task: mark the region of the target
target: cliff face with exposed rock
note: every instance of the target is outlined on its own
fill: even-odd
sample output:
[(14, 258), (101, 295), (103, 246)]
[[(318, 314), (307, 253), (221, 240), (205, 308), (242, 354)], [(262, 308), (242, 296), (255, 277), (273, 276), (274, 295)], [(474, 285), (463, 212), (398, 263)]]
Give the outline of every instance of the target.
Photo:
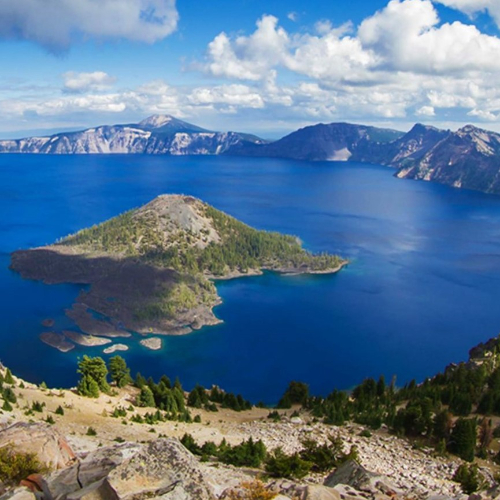
[(386, 165), (398, 169), (396, 177), (437, 182), (455, 187), (471, 189), (491, 193), (500, 194), (500, 134), (484, 130), (468, 125), (455, 132), (447, 131), (428, 126), (417, 124), (406, 134), (384, 129), (341, 123), (334, 123), (327, 125), (321, 124), (301, 129), (273, 143), (267, 144), (237, 144), (229, 149), (226, 154), (248, 156), (289, 158), (302, 160), (341, 161), (355, 161)]
[(97, 127), (75, 132), (62, 133), (49, 136), (0, 141), (0, 153), (64, 154), (102, 154), (117, 153), (128, 154), (205, 155), (220, 154), (236, 144), (262, 142), (259, 138), (248, 134), (242, 134), (234, 132), (215, 132), (207, 130), (167, 115), (153, 115), (136, 124), (129, 124)]
[(76, 132), (56, 134), (49, 136), (0, 141), (0, 153), (69, 154), (115, 153), (130, 154), (193, 155), (226, 155), (252, 157), (267, 157), (314, 161), (354, 161), (385, 165), (398, 169), (396, 177), (437, 182), (455, 187), (500, 194), (500, 134), (491, 132), (468, 125), (455, 132), (417, 124), (407, 134), (395, 130), (345, 123), (318, 124), (300, 129), (274, 142), (265, 141), (253, 135), (233, 132), (213, 132), (167, 115), (154, 115), (138, 123), (98, 127)]

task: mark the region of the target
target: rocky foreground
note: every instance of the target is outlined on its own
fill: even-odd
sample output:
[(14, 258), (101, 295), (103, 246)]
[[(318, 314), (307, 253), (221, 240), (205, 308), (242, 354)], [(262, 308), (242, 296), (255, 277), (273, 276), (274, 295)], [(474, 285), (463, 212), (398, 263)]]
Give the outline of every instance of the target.
[[(130, 406), (136, 395), (133, 388), (119, 390), (113, 395), (102, 395), (96, 399), (83, 398), (72, 391), (43, 389), (16, 379), (14, 385), (19, 404), (1, 415), (0, 450), (7, 446), (23, 452), (35, 452), (48, 470), (23, 478), (19, 484), (2, 484), (3, 500), (127, 500), (160, 499), (181, 500), (254, 499), (275, 498), (279, 500), (349, 500), (464, 499), (477, 500), (498, 498), (500, 492), (493, 479), (493, 471), (485, 464), (480, 470), (487, 480), (483, 493), (470, 496), (463, 494), (459, 485), (451, 479), (461, 461), (455, 458), (438, 456), (430, 449), (419, 449), (407, 441), (393, 436), (382, 430), (369, 435), (360, 425), (333, 427), (312, 421), (307, 413), (291, 416), (291, 410), (281, 412), (282, 420), (276, 423), (266, 417), (269, 410), (254, 408), (244, 413), (221, 409), (216, 413), (195, 410), (202, 423), (161, 422), (153, 425), (138, 424), (125, 419), (112, 418), (113, 410)], [(251, 437), (255, 440), (261, 439), (269, 450), (279, 446), (289, 453), (300, 450), (304, 438), (312, 438), (320, 442), (325, 441), (332, 432), (342, 438), (346, 449), (356, 446), (359, 461), (349, 461), (325, 474), (312, 474), (299, 481), (265, 478), (261, 470), (235, 467), (212, 461), (204, 462), (190, 453), (178, 440), (187, 431), (199, 442), (224, 440), (235, 445)], [(252, 488), (262, 488), (269, 496), (251, 496)], [(42, 412), (28, 411), (36, 401)], [(134, 412), (144, 415), (148, 408), (135, 408)], [(64, 415), (57, 414), (58, 405), (64, 407)], [(50, 415), (53, 422), (51, 426), (46, 422)]]

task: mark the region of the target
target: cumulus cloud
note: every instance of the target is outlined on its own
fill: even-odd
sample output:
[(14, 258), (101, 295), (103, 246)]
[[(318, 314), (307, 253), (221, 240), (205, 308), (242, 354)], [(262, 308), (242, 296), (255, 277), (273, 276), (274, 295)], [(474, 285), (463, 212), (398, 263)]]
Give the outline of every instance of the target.
[[(21, 92), (19, 97), (0, 102), (5, 117), (41, 116), (45, 119), (85, 114), (89, 124), (104, 122), (99, 116), (106, 116), (109, 122), (119, 121), (119, 116), (145, 116), (152, 113), (169, 113), (194, 122), (203, 117), (202, 124), (212, 129), (223, 116), (244, 116), (246, 130), (252, 122), (259, 127), (279, 123), (289, 129), (317, 121), (355, 121), (391, 125), (424, 119), (437, 124), (454, 120), (499, 123), (500, 89), (496, 83), (500, 77), (500, 38), (484, 34), (471, 24), (442, 22), (431, 0), (390, 0), (386, 7), (367, 18), (356, 27), (349, 23), (337, 27), (327, 20), (320, 20), (309, 32), (300, 27), (296, 31), (283, 29), (276, 17), (267, 15), (259, 19), (253, 32), (244, 35), (218, 34), (208, 46), (206, 58), (199, 66), (207, 73), (225, 81), (191, 86), (173, 86), (162, 80), (151, 81), (132, 89), (105, 88), (114, 83), (106, 73), (65, 74), (65, 93), (51, 98), (36, 98), (33, 93)], [(87, 118), (91, 112), (98, 118)]]
[(76, 37), (103, 39), (124, 39), (152, 43), (166, 37), (176, 29), (178, 16), (174, 0), (14, 0), (16, 1), (0, 1), (0, 38), (27, 40), (38, 43), (51, 50), (56, 51), (67, 49)]
[(375, 51), (381, 59), (383, 69), (406, 71), (431, 74), (456, 72), (500, 70), (500, 60), (498, 56), (500, 49), (500, 38), (483, 34), (474, 26), (457, 22), (440, 25), (437, 12), (429, 0), (391, 0), (385, 8), (363, 22), (358, 31), (358, 37), (363, 48)]
[[(302, 116), (309, 115), (323, 118), (374, 117), (393, 119), (423, 116), (435, 120), (452, 109), (459, 111), (463, 117), (473, 116), (480, 120), (491, 120), (498, 115), (500, 93), (494, 85), (500, 76), (500, 37), (484, 34), (474, 25), (461, 22), (442, 23), (432, 0), (390, 0), (386, 6), (364, 20), (355, 28), (350, 22), (336, 28), (329, 20), (319, 20), (310, 33), (301, 29), (294, 32), (283, 29), (276, 17), (267, 15), (259, 19), (253, 32), (244, 36), (221, 33), (209, 44), (203, 69), (207, 73), (230, 80), (239, 80), (257, 89), (265, 106), (283, 106)], [(493, 12), (498, 0), (439, 0), (472, 12), (485, 8)], [(305, 80), (292, 87), (277, 83), (283, 75), (291, 72)]]
[(90, 91), (101, 91), (109, 89), (115, 82), (116, 78), (107, 74), (107, 73), (100, 71), (93, 72), (84, 72), (80, 73), (74, 72), (67, 72), (63, 74), (64, 84), (63, 91), (69, 93), (82, 93)]
[(208, 46), (208, 57), (209, 61), (205, 70), (216, 76), (250, 80), (261, 80), (272, 67), (280, 64), (288, 43), (288, 36), (285, 30), (277, 25), (279, 20), (275, 17), (267, 15), (261, 18), (257, 23), (257, 28), (251, 36), (240, 36), (232, 39), (224, 32), (220, 33)]
[(461, 11), (471, 16), (479, 12), (483, 12), (487, 11), (495, 20), (498, 26), (500, 27), (500, 3), (496, 0), (435, 0), (435, 1), (444, 5)]
[(447, 74), (451, 72), (463, 75), (472, 71), (500, 71), (500, 38), (481, 33), (475, 26), (458, 22), (441, 24), (436, 10), (430, 0), (391, 0), (387, 6), (362, 22), (356, 33), (351, 33), (353, 27), (348, 23), (336, 29), (329, 21), (321, 21), (316, 24), (316, 34), (306, 33), (291, 34), (279, 25), (277, 17), (265, 15), (259, 20), (255, 31), (251, 35), (232, 38), (225, 33), (219, 34), (209, 45), (205, 70), (217, 76), (255, 81), (264, 79), (272, 69), (281, 67), (321, 81), (326, 84), (342, 81), (353, 82), (371, 82), (390, 77), (395, 72), (406, 72), (420, 74)]

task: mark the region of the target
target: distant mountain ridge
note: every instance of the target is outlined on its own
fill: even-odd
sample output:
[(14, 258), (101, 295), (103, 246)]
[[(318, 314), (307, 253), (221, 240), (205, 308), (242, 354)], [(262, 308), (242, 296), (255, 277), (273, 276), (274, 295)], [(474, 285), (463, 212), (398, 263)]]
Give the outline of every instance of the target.
[(321, 124), (300, 129), (275, 142), (264, 144), (235, 144), (224, 154), (259, 157), (276, 157), (305, 160), (328, 161), (332, 160), (365, 162), (384, 165), (397, 168), (396, 177), (438, 182), (455, 187), (471, 189), (489, 193), (500, 194), (500, 134), (484, 130), (469, 124), (455, 132), (442, 130), (417, 123), (407, 134), (398, 131), (343, 123)]
[(97, 127), (80, 131), (14, 140), (0, 140), (0, 153), (71, 154), (110, 153), (180, 155), (224, 155), (254, 157), (267, 157), (314, 161), (352, 161), (373, 163), (397, 168), (396, 177), (438, 182), (455, 187), (471, 189), (500, 195), (500, 134), (467, 125), (455, 132), (417, 123), (408, 133), (389, 129), (345, 123), (317, 124), (300, 129), (274, 142), (268, 142), (250, 134), (210, 131), (168, 115), (153, 115), (138, 123)]
[(168, 115), (153, 115), (136, 124), (106, 125), (75, 132), (69, 132), (39, 137), (34, 137), (15, 140), (0, 140), (0, 153), (66, 154), (124, 153), (129, 154), (156, 154), (175, 155), (198, 154), (220, 154), (226, 151), (230, 147), (240, 143), (265, 142), (255, 136), (248, 134), (241, 134), (234, 132), (216, 132), (207, 130)]

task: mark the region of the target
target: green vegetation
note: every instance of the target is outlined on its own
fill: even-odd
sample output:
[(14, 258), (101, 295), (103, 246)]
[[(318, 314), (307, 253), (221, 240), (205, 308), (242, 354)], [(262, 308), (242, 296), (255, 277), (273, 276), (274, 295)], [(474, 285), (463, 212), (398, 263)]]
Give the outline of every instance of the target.
[(9, 368), (7, 368), (5, 373), (4, 380), (5, 383), (10, 385), (14, 385), (14, 383), (15, 383), (11, 372)]
[(109, 373), (112, 381), (120, 388), (124, 387), (132, 382), (132, 379), (130, 375), (130, 370), (127, 365), (125, 360), (121, 356), (117, 355), (109, 359)]
[(295, 479), (300, 479), (306, 476), (311, 471), (312, 464), (302, 459), (298, 453), (294, 453), (291, 455), (286, 455), (281, 448), (276, 448), (268, 457), (265, 466), (265, 470), (268, 475), (272, 477)]
[(480, 473), (476, 464), (467, 465), (463, 464), (458, 467), (453, 477), (453, 480), (459, 483), (464, 493), (469, 494), (469, 495), (477, 491), (483, 487), (486, 483), (484, 477)]
[(48, 472), (47, 468), (40, 463), (35, 453), (25, 453), (16, 451), (11, 447), (0, 448), (0, 482), (10, 485), (17, 485), (23, 479), (32, 474)]
[[(109, 253), (132, 257), (140, 257), (156, 266), (172, 268), (187, 274), (208, 273), (220, 277), (233, 270), (244, 272), (257, 268), (279, 269), (288, 268), (292, 269), (307, 268), (313, 271), (318, 271), (337, 267), (343, 260), (339, 257), (326, 254), (314, 255), (304, 250), (295, 237), (278, 233), (256, 230), (216, 209), (206, 204), (199, 202), (197, 209), (201, 216), (209, 218), (221, 241), (212, 241), (203, 247), (195, 244), (206, 236), (203, 229), (196, 235), (187, 229), (173, 228), (166, 230), (158, 214), (153, 211), (131, 210), (100, 224), (83, 230), (60, 241), (59, 245), (77, 245), (92, 253)], [(185, 290), (178, 293), (190, 293)]]
[(103, 359), (99, 357), (91, 357), (84, 355), (82, 360), (78, 361), (78, 369), (77, 371), (81, 376), (77, 389), (80, 395), (95, 398), (99, 396), (100, 392), (109, 393), (110, 389), (107, 379), (108, 370)]
[(350, 459), (357, 460), (355, 447), (347, 454), (343, 452), (343, 442), (338, 436), (329, 436), (326, 443), (320, 444), (311, 439), (307, 439), (302, 442), (303, 449), (299, 452), (288, 455), (278, 448), (269, 453), (262, 441), (255, 441), (251, 438), (234, 446), (229, 445), (224, 438), (219, 445), (209, 441), (200, 446), (191, 435), (185, 433), (180, 442), (195, 455), (201, 456), (203, 461), (213, 457), (221, 462), (239, 467), (243, 466), (256, 468), (263, 467), (269, 476), (295, 479), (299, 479), (311, 472), (326, 472)]
[(222, 408), (228, 408), (237, 411), (242, 411), (252, 409), (252, 404), (241, 396), (226, 392), (219, 389), (215, 386), (209, 391), (200, 385), (198, 385), (189, 393), (187, 402), (188, 406), (196, 408), (203, 408), (208, 411), (218, 411), (216, 403), (220, 404)]
[(283, 395), (278, 404), (278, 408), (287, 409), (291, 408), (293, 404), (294, 405), (298, 404), (302, 405), (306, 402), (309, 396), (309, 387), (305, 384), (301, 382), (296, 381), (292, 381)]

